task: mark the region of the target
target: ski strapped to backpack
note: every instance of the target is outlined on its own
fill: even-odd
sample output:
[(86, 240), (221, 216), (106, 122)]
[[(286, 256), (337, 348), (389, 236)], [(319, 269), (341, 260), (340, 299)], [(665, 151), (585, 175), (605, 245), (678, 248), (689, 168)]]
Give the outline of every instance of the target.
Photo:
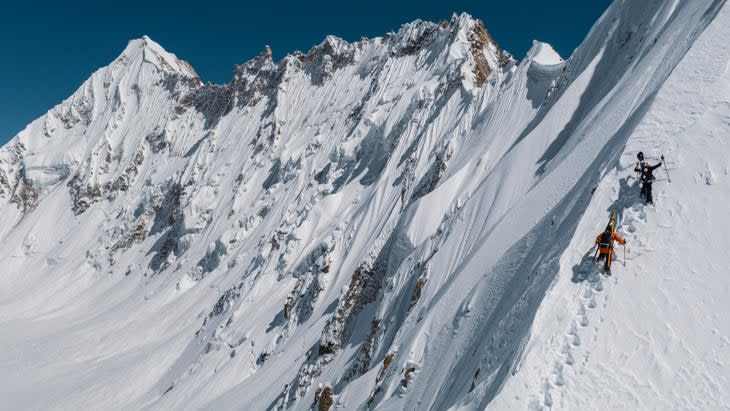
[(612, 210), (609, 223), (607, 226), (607, 230), (602, 234), (601, 243), (604, 243), (604, 238), (608, 233), (607, 243), (608, 243), (606, 247), (612, 248), (613, 246), (614, 235), (616, 226), (616, 212)]

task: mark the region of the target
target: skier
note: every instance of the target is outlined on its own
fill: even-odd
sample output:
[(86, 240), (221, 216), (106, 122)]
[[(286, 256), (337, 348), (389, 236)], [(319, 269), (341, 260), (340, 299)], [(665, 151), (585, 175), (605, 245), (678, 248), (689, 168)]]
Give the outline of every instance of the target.
[(642, 151), (637, 154), (639, 161), (635, 167), (634, 171), (639, 173), (639, 178), (642, 184), (640, 195), (644, 199), (646, 204), (653, 204), (652, 189), (652, 184), (655, 180), (653, 173), (653, 171), (661, 166), (664, 160), (663, 154), (659, 163), (653, 166), (644, 161), (644, 157)]
[(604, 269), (607, 273), (610, 273), (613, 247), (613, 242), (615, 241), (622, 245), (625, 245), (626, 241), (618, 235), (615, 231), (613, 223), (613, 216), (611, 222), (606, 227), (603, 233), (599, 234), (596, 238), (595, 243), (598, 247), (599, 254), (597, 260), (599, 261), (603, 258), (605, 258)]

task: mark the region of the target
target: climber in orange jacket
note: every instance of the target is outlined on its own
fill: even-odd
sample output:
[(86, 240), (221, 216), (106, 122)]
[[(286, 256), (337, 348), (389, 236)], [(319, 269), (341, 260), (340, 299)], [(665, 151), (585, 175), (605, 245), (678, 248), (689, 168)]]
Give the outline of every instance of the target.
[(609, 223), (603, 233), (599, 234), (596, 238), (595, 243), (598, 247), (599, 254), (597, 260), (599, 261), (603, 258), (605, 258), (604, 270), (610, 273), (613, 247), (613, 241), (615, 241), (622, 245), (625, 245), (626, 241), (616, 233), (612, 223)]

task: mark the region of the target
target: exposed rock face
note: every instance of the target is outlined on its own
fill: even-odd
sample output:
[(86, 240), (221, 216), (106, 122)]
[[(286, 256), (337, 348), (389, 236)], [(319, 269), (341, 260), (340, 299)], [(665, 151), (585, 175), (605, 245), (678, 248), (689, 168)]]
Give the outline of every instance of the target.
[(472, 45), (470, 50), (474, 59), (475, 66), (474, 69), (474, 82), (477, 87), (482, 86), (491, 73), (491, 69), (487, 60), (484, 54), (485, 47), (490, 46), (494, 47), (501, 55), (501, 51), (492, 40), (480, 19), (474, 27), (469, 33), (469, 39)]

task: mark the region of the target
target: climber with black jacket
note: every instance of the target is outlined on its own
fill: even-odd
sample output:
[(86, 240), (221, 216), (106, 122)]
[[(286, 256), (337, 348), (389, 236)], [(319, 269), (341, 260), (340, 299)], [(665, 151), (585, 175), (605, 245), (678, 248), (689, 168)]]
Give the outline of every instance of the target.
[(653, 170), (659, 168), (664, 160), (663, 154), (659, 163), (653, 166), (644, 161), (644, 157), (642, 152), (639, 152), (637, 156), (639, 161), (636, 165), (634, 171), (639, 173), (639, 179), (642, 183), (640, 196), (644, 199), (646, 204), (653, 204), (652, 189), (652, 183), (656, 180), (653, 174)]
[(604, 270), (605, 271), (610, 273), (611, 263), (613, 252), (613, 242), (615, 241), (622, 245), (625, 245), (626, 241), (618, 235), (615, 231), (613, 223), (613, 216), (611, 221), (607, 226), (603, 233), (598, 235), (595, 240), (595, 244), (597, 245), (599, 254), (597, 260), (599, 261), (605, 257)]

